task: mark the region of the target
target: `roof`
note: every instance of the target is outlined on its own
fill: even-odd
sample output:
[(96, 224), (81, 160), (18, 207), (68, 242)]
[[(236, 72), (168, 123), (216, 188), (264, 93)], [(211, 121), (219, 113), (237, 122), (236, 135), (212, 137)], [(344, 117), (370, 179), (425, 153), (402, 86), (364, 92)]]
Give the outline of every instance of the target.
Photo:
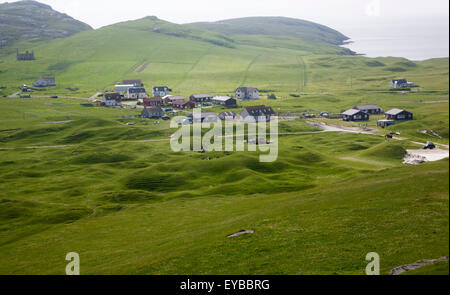
[(236, 113), (234, 112), (229, 111), (227, 112), (223, 112), (219, 114), (219, 116), (226, 117), (235, 117), (236, 115)]
[(164, 113), (161, 107), (154, 107), (150, 108), (143, 108), (145, 109), (141, 112), (144, 113), (152, 113), (156, 112), (160, 113)]
[(379, 109), (383, 109), (378, 105), (374, 104), (366, 104), (368, 105), (363, 105), (355, 106), (354, 109), (364, 110), (368, 109), (367, 110), (373, 109), (375, 110)]
[(405, 79), (394, 79), (391, 81), (395, 83), (396, 82), (399, 84), (407, 83), (407, 80)]
[(212, 97), (212, 95), (210, 94), (194, 94), (190, 96), (196, 98)]
[(146, 92), (145, 88), (129, 88), (128, 91), (130, 93), (144, 93)]
[(390, 115), (397, 115), (405, 111), (406, 110), (400, 109), (395, 108), (393, 109), (392, 109), (386, 112), (385, 114)]
[(240, 87), (235, 90), (237, 91), (239, 90), (244, 91), (258, 91), (258, 89), (253, 87)]
[(227, 101), (233, 98), (229, 97), (230, 96), (217, 96), (213, 98), (213, 100), (218, 101)]
[(142, 84), (141, 80), (124, 80), (123, 79), (122, 84)]
[(153, 86), (152, 89), (156, 91), (173, 91), (167, 86)]
[(275, 114), (275, 113), (271, 107), (267, 107), (264, 105), (261, 105), (257, 106), (252, 106), (246, 107), (243, 109), (247, 111), (249, 115), (254, 116), (268, 115), (272, 115)]
[(342, 113), (342, 115), (352, 116), (363, 111), (356, 109), (350, 109)]
[(178, 104), (182, 105), (183, 104), (187, 102), (183, 99), (184, 100), (179, 99), (174, 101), (173, 100), (173, 104)]
[(120, 93), (105, 93), (104, 96), (105, 100), (120, 100), (121, 98), (121, 97)]
[(164, 99), (157, 97), (153, 97), (151, 98), (145, 98), (142, 100), (147, 101), (161, 101)]
[(53, 77), (39, 77), (41, 78), (37, 79), (38, 81), (41, 80), (49, 82), (54, 82), (55, 80), (55, 78)]

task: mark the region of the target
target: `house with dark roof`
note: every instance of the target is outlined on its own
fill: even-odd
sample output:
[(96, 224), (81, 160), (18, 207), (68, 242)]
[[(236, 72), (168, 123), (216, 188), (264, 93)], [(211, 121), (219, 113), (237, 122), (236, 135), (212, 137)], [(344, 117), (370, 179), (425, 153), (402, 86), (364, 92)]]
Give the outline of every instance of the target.
[(411, 82), (409, 82), (405, 79), (393, 79), (390, 84), (391, 88), (400, 89), (415, 87), (418, 87), (415, 83)]
[(386, 120), (399, 121), (412, 120), (413, 118), (413, 113), (406, 111), (406, 110), (394, 108), (390, 110), (385, 113), (386, 119)]
[(212, 98), (212, 103), (217, 104), (215, 105), (232, 106), (236, 106), (237, 104), (237, 100), (229, 96), (216, 96)]
[(121, 106), (121, 100), (122, 102), (121, 94), (119, 93), (105, 93), (102, 98), (101, 105), (104, 106)]
[(152, 96), (157, 97), (164, 97), (168, 95), (169, 95), (170, 92), (172, 92), (172, 88), (171, 90), (168, 86), (152, 86)]
[(353, 109), (360, 110), (369, 114), (370, 115), (374, 115), (381, 114), (385, 111), (378, 105), (374, 104), (369, 104), (365, 105), (360, 105), (353, 107)]
[(197, 103), (210, 102), (212, 100), (213, 96), (210, 94), (194, 94), (190, 96), (190, 101), (195, 102), (193, 103)]
[(128, 89), (127, 94), (128, 99), (142, 99), (146, 97), (146, 92), (145, 88), (135, 88), (133, 87)]
[(28, 50), (24, 53), (19, 53), (19, 49), (16, 49), (16, 57), (17, 61), (30, 61), (35, 60), (34, 51), (29, 52)]
[(173, 101), (172, 104), (173, 108), (180, 109), (191, 109), (195, 108), (195, 103), (191, 101), (179, 100), (175, 100), (177, 101)]
[(141, 113), (141, 117), (144, 118), (161, 118), (164, 116), (164, 112), (161, 108), (161, 107), (156, 106), (151, 108), (144, 107), (144, 109)]
[(342, 117), (344, 121), (365, 121), (369, 120), (369, 114), (363, 111), (356, 109), (350, 109), (342, 113)]
[(259, 92), (257, 88), (251, 87), (240, 87), (236, 89), (236, 97), (237, 99), (246, 100), (258, 99), (259, 97)]
[(33, 86), (36, 87), (45, 87), (56, 86), (55, 79), (54, 77), (41, 77), (33, 82)]
[(143, 101), (143, 105), (146, 106), (161, 106), (163, 103), (163, 99), (159, 97), (153, 97), (151, 98), (144, 98)]
[(256, 122), (265, 121), (267, 122), (271, 120), (271, 116), (275, 116), (275, 113), (271, 107), (267, 107), (264, 105), (260, 105), (258, 106), (252, 106), (246, 107), (242, 110), (241, 115), (243, 121), (250, 122)]
[(195, 123), (214, 123), (218, 121), (218, 117), (217, 113), (209, 112), (201, 112), (201, 115), (202, 116), (193, 118), (193, 114), (189, 114), (188, 118), (192, 118), (192, 121)]
[(135, 87), (143, 87), (144, 85), (141, 80), (123, 80), (122, 83), (122, 85), (133, 85)]
[(237, 113), (233, 112), (227, 111), (229, 112), (223, 112), (219, 114), (219, 118), (222, 120), (227, 120), (225, 119), (233, 120), (235, 119), (237, 115), (235, 114)]

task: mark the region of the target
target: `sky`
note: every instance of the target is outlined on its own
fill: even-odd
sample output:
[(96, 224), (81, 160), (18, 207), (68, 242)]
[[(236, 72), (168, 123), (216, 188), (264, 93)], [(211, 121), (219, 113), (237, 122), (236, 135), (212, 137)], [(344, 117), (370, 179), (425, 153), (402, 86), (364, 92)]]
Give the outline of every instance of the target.
[[(123, 21), (137, 19), (150, 15), (154, 15), (161, 19), (177, 23), (185, 23), (203, 21), (214, 21), (232, 18), (254, 16), (283, 16), (309, 20), (334, 28), (356, 41), (369, 37), (378, 39), (388, 37), (392, 38), (392, 32), (396, 32), (400, 36), (413, 32), (421, 31), (417, 37), (432, 39), (429, 34), (436, 35), (432, 46), (448, 47), (449, 0), (313, 0), (198, 0), (84, 0), (42, 0), (38, 1), (50, 5), (57, 11), (63, 12), (96, 28)], [(0, 3), (16, 1), (0, 1)]]

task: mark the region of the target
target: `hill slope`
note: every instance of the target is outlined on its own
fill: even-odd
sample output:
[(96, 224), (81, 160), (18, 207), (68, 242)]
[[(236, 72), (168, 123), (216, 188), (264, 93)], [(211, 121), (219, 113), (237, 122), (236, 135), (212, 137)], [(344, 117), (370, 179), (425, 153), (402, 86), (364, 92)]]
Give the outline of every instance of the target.
[(9, 45), (18, 40), (24, 40), (37, 38), (46, 40), (56, 38), (67, 37), (82, 31), (91, 30), (90, 26), (67, 15), (58, 12), (54, 10), (49, 6), (35, 1), (20, 1), (18, 2), (0, 4), (0, 39), (3, 45)]
[(201, 22), (189, 24), (189, 26), (230, 35), (266, 35), (276, 37), (282, 36), (298, 38), (310, 42), (319, 42), (337, 45), (342, 45), (344, 41), (348, 40), (349, 38), (337, 31), (326, 26), (304, 20), (282, 17), (247, 17), (220, 21), (216, 22)]

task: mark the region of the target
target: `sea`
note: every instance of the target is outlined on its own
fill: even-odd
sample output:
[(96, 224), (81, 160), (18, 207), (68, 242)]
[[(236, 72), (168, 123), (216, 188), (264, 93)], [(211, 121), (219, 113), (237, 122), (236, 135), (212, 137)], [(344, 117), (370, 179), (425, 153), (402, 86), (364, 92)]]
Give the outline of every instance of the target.
[(425, 19), (420, 19), (396, 20), (382, 21), (362, 22), (348, 26), (343, 26), (339, 31), (343, 33), (350, 38), (351, 43), (343, 46), (350, 49), (358, 54), (362, 54), (368, 57), (403, 57), (410, 60), (419, 61), (434, 58), (449, 57), (449, 22), (448, 18), (442, 19)]

